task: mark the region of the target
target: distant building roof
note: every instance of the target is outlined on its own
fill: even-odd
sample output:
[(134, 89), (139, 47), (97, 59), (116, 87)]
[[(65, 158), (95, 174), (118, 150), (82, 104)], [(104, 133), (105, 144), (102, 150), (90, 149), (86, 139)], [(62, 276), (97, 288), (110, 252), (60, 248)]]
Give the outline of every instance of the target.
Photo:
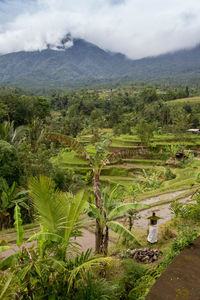
[(200, 130), (198, 129), (189, 129), (186, 131), (191, 132), (199, 132)]

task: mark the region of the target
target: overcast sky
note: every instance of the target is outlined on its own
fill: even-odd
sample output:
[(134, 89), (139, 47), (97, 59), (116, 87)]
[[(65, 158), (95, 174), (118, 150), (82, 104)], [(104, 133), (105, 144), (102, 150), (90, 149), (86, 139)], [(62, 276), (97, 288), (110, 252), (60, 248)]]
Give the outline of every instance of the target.
[(194, 46), (200, 42), (200, 0), (0, 0), (0, 53), (5, 53), (23, 50), (41, 50), (45, 48), (47, 43), (54, 44), (59, 44), (59, 42), (66, 33), (71, 32), (73, 37), (83, 38), (107, 50), (124, 53), (131, 58), (139, 58), (147, 56), (155, 55), (175, 50)]

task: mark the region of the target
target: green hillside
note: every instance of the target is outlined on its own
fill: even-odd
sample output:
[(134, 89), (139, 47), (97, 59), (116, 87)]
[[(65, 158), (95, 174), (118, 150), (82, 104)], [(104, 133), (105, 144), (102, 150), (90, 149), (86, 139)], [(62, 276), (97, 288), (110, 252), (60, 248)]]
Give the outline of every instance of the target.
[(186, 103), (191, 104), (195, 104), (200, 103), (200, 97), (190, 97), (188, 98), (184, 98), (172, 100), (168, 102), (169, 107), (170, 106), (179, 105), (188, 104)]
[(200, 76), (199, 70), (200, 68), (200, 46), (187, 50), (183, 50), (154, 57), (150, 57), (137, 60), (131, 60), (119, 53), (111, 53), (81, 39), (74, 39), (74, 43), (72, 47), (66, 49), (54, 50), (48, 48), (42, 51), (22, 52), (11, 53), (0, 56), (0, 85), (11, 85), (29, 88), (42, 88), (46, 87), (51, 88), (74, 88), (86, 86), (96, 86), (105, 84), (106, 82), (110, 85), (131, 81), (162, 82), (189, 84), (195, 84), (199, 82)]

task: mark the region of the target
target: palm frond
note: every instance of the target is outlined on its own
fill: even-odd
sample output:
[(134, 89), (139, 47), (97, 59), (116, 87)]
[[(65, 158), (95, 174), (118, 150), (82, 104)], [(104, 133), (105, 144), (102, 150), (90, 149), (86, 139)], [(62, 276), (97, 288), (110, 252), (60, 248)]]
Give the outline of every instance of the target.
[(67, 230), (65, 230), (65, 240), (68, 241), (81, 213), (86, 202), (88, 198), (88, 194), (81, 190), (71, 199), (71, 201), (70, 206), (68, 203), (68, 208), (66, 216), (66, 226)]
[(49, 241), (58, 243), (62, 243), (67, 244), (65, 239), (57, 234), (48, 232), (41, 232), (37, 233), (30, 237), (27, 242), (30, 242), (34, 240), (41, 241)]
[(28, 132), (28, 128), (25, 126), (18, 126), (13, 132), (13, 133), (11, 137), (11, 143), (15, 145), (21, 141), (24, 136), (25, 138), (26, 133)]
[(46, 230), (52, 233), (58, 233), (62, 235), (65, 229), (61, 229), (62, 225), (65, 221), (66, 216), (68, 208), (69, 202), (66, 195), (60, 191), (55, 189), (55, 184), (51, 179), (41, 175), (39, 178), (32, 178), (29, 183), (30, 195), (32, 199), (34, 205), (40, 217), (40, 219)]
[(87, 251), (86, 252), (82, 252), (78, 255), (76, 256), (74, 260), (70, 260), (68, 264), (68, 269), (71, 270), (75, 267), (77, 267), (84, 263), (89, 261), (90, 259), (90, 257), (92, 253), (93, 249), (87, 249)]
[(112, 258), (106, 257), (97, 257), (93, 256), (88, 260), (83, 262), (83, 263), (72, 270), (70, 275), (69, 280), (68, 293), (77, 275), (78, 274), (82, 273), (83, 274), (87, 273), (92, 268), (96, 267), (100, 267), (108, 263), (110, 263), (111, 259)]
[(0, 300), (6, 299), (5, 298), (5, 296), (11, 282), (13, 278), (13, 274), (11, 273), (8, 278), (8, 279), (3, 288), (0, 295)]
[(54, 182), (50, 179), (44, 176), (40, 176), (39, 179), (35, 178), (32, 178), (29, 184), (30, 192), (34, 205), (40, 217), (41, 222), (45, 229), (45, 232), (42, 232), (34, 237), (36, 239), (44, 240), (45, 238), (56, 242), (60, 238), (67, 246), (70, 238), (78, 227), (76, 228), (79, 224), (78, 219), (88, 198), (87, 193), (80, 191), (74, 196), (67, 194), (63, 193), (59, 190), (55, 190), (55, 186)]

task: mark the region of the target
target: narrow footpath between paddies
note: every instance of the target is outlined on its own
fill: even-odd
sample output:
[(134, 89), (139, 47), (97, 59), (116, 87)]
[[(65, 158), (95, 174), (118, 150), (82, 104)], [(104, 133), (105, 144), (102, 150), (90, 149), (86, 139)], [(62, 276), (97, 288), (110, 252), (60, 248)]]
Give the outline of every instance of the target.
[(193, 244), (185, 248), (171, 263), (157, 280), (147, 296), (145, 300), (200, 300), (200, 237), (198, 237)]
[[(152, 216), (152, 212), (156, 212), (156, 214), (158, 214), (161, 219), (159, 221), (159, 225), (163, 224), (164, 223), (174, 217), (174, 216), (171, 209), (171, 202), (176, 199), (177, 199), (179, 203), (187, 203), (191, 201), (191, 198), (192, 194), (190, 195), (185, 196), (186, 189), (181, 191), (179, 191), (156, 196), (140, 201), (140, 203), (142, 203), (152, 205), (151, 207), (143, 210), (137, 214), (138, 220), (134, 220), (134, 226), (138, 227), (142, 229), (147, 229), (148, 227), (148, 219), (147, 219), (151, 214)], [(160, 202), (163, 201), (163, 204)], [(176, 197), (179, 196), (179, 198)], [(167, 203), (164, 202), (167, 201)]]

